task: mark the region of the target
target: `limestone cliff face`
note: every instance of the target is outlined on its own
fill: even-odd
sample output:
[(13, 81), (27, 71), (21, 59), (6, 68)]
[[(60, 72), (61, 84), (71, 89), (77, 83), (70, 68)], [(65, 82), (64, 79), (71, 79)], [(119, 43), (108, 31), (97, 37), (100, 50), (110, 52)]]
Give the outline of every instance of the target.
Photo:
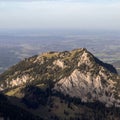
[[(72, 72), (72, 74), (68, 77), (66, 77), (62, 79), (58, 82), (55, 85), (54, 89), (65, 94), (66, 95), (70, 95), (68, 96), (79, 98), (84, 102), (90, 102), (99, 101), (106, 104), (106, 106), (110, 106), (114, 105), (118, 107), (120, 107), (120, 100), (115, 98), (115, 93), (116, 93), (115, 89), (117, 82), (116, 83), (113, 79), (109, 79), (106, 75), (101, 73), (101, 71), (100, 70), (99, 74), (94, 77), (93, 76), (90, 72), (89, 72), (85, 74), (81, 72), (77, 69)], [(117, 92), (118, 96), (120, 96), (120, 92)]]
[(29, 58), (22, 61), (16, 65), (12, 67), (4, 73), (0, 75), (0, 90), (3, 91), (7, 89), (11, 89), (15, 87), (18, 88), (22, 86), (25, 86), (29, 84), (43, 88), (43, 86), (50, 86), (52, 83), (52, 88), (50, 88), (54, 91), (58, 91), (64, 94), (64, 95), (68, 95), (72, 97), (76, 97), (81, 99), (84, 102), (90, 102), (99, 101), (103, 103), (107, 106), (115, 106), (120, 107), (120, 78), (117, 74), (113, 74), (116, 72), (114, 68), (110, 65), (104, 63), (99, 60), (95, 57), (88, 51), (86, 49), (80, 48), (82, 49), (71, 50), (73, 51), (55, 52), (51, 52)]

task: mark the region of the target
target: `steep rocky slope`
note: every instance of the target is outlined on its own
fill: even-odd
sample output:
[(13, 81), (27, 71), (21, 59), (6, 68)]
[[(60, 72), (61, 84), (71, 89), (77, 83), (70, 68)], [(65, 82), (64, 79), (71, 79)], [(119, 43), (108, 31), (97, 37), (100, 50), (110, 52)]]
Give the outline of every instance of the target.
[[(99, 60), (88, 51), (84, 48), (80, 48), (82, 49), (77, 49), (70, 51), (58, 52), (54, 52), (42, 53), (44, 54), (34, 56), (30, 58), (25, 59), (19, 63), (10, 68), (6, 71), (0, 75), (0, 91), (9, 96), (13, 96), (17, 98), (17, 99), (21, 99), (23, 103), (32, 108), (35, 109), (39, 106), (39, 104), (45, 105), (50, 103), (51, 105), (51, 99), (55, 98), (54, 102), (55, 104), (56, 98), (55, 96), (60, 97), (60, 93), (63, 96), (68, 96), (69, 99), (73, 99), (73, 98), (77, 99), (80, 103), (89, 104), (87, 103), (93, 104), (97, 102), (101, 103), (107, 107), (115, 107), (119, 108), (120, 106), (120, 77), (117, 73), (113, 66), (105, 63)], [(114, 114), (113, 112), (113, 116), (114, 118)], [(11, 100), (14, 101), (14, 99)]]

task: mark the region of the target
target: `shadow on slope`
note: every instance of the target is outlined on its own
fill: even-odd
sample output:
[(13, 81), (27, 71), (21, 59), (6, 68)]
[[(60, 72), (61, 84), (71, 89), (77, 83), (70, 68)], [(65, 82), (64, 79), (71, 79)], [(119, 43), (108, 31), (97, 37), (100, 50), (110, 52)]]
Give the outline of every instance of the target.
[[(33, 120), (37, 120), (41, 119), (39, 117), (35, 117), (35, 115), (42, 116), (42, 119), (45, 120), (89, 120), (91, 117), (91, 120), (119, 120), (120, 116), (120, 108), (116, 108), (114, 107), (110, 108), (106, 108), (105, 105), (97, 101), (93, 103), (85, 103), (81, 102), (81, 100), (77, 98), (73, 98), (68, 95), (66, 95), (66, 96), (61, 93), (54, 91), (54, 92), (50, 89), (48, 88), (44, 90), (39, 89), (38, 87), (32, 86), (27, 86), (22, 92), (26, 93), (24, 97), (20, 99), (16, 98), (13, 99), (18, 99), (17, 100), (17, 101), (21, 101), (26, 107), (26, 108), (23, 107), (18, 104), (17, 105), (20, 107), (15, 106), (17, 104), (15, 103), (14, 102), (15, 105), (11, 105), (10, 103), (4, 101), (7, 101), (6, 98), (1, 96), (1, 101), (3, 101), (0, 107), (1, 108), (2, 108), (0, 112), (3, 116), (8, 117), (9, 115), (10, 120), (26, 120), (26, 119)], [(14, 98), (12, 96), (10, 99), (12, 99)], [(34, 116), (33, 114), (34, 112)]]
[(31, 113), (15, 105), (11, 104), (11, 103), (7, 98), (7, 97), (1, 94), (0, 95), (0, 118), (4, 120), (41, 120), (39, 117), (35, 116)]
[(106, 63), (103, 62), (98, 59), (99, 58), (94, 57), (95, 62), (107, 69), (109, 71), (113, 73), (118, 74), (116, 69), (113, 65)]

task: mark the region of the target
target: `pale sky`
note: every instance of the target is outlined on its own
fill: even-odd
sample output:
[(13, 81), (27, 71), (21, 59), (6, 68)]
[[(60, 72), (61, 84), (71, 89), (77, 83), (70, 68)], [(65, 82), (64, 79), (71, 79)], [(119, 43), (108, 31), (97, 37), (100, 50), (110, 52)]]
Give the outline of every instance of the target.
[(0, 29), (88, 29), (113, 30), (120, 30), (120, 0), (35, 0), (0, 0)]

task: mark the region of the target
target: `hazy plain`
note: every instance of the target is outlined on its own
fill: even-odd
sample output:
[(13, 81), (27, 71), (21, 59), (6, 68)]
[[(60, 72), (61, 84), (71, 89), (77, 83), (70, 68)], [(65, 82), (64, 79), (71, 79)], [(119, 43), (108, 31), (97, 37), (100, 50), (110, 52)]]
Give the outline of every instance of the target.
[(92, 53), (103, 61), (110, 63), (120, 61), (120, 35), (118, 31), (94, 31), (74, 30), (41, 30), (36, 30), (16, 31), (12, 30), (14, 31), (8, 31), (0, 32), (0, 72), (2, 72), (9, 67), (23, 59), (34, 55), (39, 54), (43, 52), (52, 51), (61, 51), (74, 49), (79, 48), (86, 48)]

